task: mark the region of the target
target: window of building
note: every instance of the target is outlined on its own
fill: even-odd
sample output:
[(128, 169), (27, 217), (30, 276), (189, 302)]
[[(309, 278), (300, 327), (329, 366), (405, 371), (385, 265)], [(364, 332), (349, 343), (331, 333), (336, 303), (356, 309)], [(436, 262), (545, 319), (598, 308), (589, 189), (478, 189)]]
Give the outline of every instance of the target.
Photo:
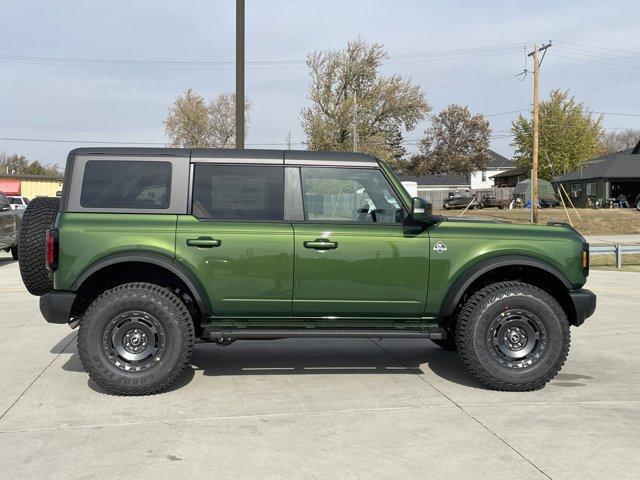
[(482, 173), (482, 180), (484, 183), (487, 179), (487, 172), (483, 170)]
[(381, 172), (373, 169), (339, 168), (309, 168), (301, 168), (304, 206), (306, 219), (312, 221), (337, 221), (361, 223), (380, 223), (389, 224), (402, 223), (406, 214), (401, 202)]
[(277, 166), (224, 165), (201, 164), (195, 166), (194, 173), (193, 198), (193, 214), (200, 219), (223, 220), (270, 221), (283, 220), (284, 200), (284, 168)]
[(593, 196), (597, 196), (597, 182), (593, 181), (594, 182), (587, 182), (585, 185), (585, 189), (586, 195), (590, 197)]
[(582, 187), (581, 183), (571, 183), (570, 186), (571, 197), (576, 198), (580, 197), (582, 192)]
[(99, 161), (95, 160), (86, 162), (84, 172), (80, 202), (81, 206), (87, 208), (157, 209), (168, 209), (170, 202), (172, 167), (170, 162), (154, 161)]

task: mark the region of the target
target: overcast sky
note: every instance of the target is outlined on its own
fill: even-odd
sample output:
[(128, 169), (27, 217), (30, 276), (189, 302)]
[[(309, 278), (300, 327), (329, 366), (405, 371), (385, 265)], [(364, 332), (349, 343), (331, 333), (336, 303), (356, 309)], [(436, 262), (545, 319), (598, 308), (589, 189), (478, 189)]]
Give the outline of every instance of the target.
[[(474, 113), (494, 114), (527, 108), (532, 99), (532, 75), (519, 82), (514, 76), (524, 68), (524, 46), (554, 40), (542, 67), (541, 92), (544, 98), (551, 88), (567, 89), (595, 111), (634, 114), (639, 116), (606, 115), (605, 128), (640, 128), (640, 3), (636, 0), (613, 2), (564, 1), (511, 2), (483, 1), (304, 1), (246, 0), (246, 62), (276, 62), (247, 66), (246, 92), (253, 105), (246, 146), (282, 148), (289, 130), (294, 144), (305, 140), (300, 125), (300, 111), (307, 103), (308, 71), (302, 60), (313, 50), (339, 48), (360, 35), (370, 42), (383, 43), (392, 58), (383, 66), (383, 74), (400, 73), (421, 85), (435, 112), (451, 103), (467, 104)], [(0, 138), (88, 141), (166, 142), (162, 122), (173, 99), (189, 87), (209, 97), (234, 88), (235, 1), (231, 0), (187, 1), (146, 0), (58, 1), (0, 0)], [(0, 140), (0, 152), (25, 154), (29, 159), (63, 165), (67, 151), (83, 144)], [(510, 138), (504, 138), (516, 113), (489, 116), (494, 133), (492, 148), (503, 155), (511, 156)], [(226, 64), (193, 65), (87, 62), (74, 59), (173, 62), (231, 62)], [(408, 141), (422, 136), (425, 123), (405, 135)]]

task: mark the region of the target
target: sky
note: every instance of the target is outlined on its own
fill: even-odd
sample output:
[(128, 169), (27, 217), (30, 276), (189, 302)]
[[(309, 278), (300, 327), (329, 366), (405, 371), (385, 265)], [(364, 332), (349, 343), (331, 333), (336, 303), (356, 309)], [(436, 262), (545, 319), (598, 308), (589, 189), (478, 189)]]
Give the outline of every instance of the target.
[[(525, 50), (537, 43), (553, 42), (541, 67), (541, 96), (543, 100), (553, 88), (567, 89), (593, 111), (621, 114), (603, 116), (606, 129), (640, 128), (640, 3), (636, 0), (612, 2), (570, 1), (478, 1), (246, 0), (246, 93), (252, 104), (246, 148), (284, 148), (289, 131), (295, 148), (303, 148), (304, 135), (300, 125), (300, 112), (308, 103), (309, 73), (304, 61), (309, 51), (341, 48), (359, 36), (384, 45), (390, 56), (380, 71), (383, 75), (401, 74), (420, 85), (434, 113), (452, 103), (468, 105), (472, 112), (488, 115), (493, 130), (492, 149), (510, 158), (513, 152), (508, 130), (519, 109), (526, 115), (532, 100), (532, 75), (516, 77), (525, 67)], [(208, 98), (234, 89), (235, 28), (235, 4), (234, 0), (184, 1), (152, 0), (58, 1), (0, 0), (0, 152), (24, 154), (28, 159), (63, 166), (68, 150), (95, 142), (123, 142), (130, 145), (167, 143), (162, 123), (173, 100), (189, 87)], [(405, 135), (411, 152), (428, 124), (427, 119)]]

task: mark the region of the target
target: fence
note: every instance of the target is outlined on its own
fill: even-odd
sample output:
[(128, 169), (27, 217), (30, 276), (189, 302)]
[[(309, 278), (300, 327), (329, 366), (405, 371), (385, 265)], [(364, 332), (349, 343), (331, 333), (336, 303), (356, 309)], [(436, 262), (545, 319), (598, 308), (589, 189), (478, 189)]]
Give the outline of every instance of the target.
[(589, 251), (590, 255), (599, 255), (614, 254), (616, 260), (615, 262), (617, 270), (622, 268), (622, 258), (624, 254), (640, 254), (640, 245), (611, 245), (609, 246), (590, 246)]

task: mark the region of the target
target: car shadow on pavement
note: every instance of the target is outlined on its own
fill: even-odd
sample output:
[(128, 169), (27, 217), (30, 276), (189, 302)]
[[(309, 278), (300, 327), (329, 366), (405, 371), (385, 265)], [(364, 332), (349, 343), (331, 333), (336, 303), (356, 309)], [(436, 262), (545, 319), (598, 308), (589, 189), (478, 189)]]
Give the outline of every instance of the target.
[(0, 267), (11, 264), (12, 263), (17, 263), (17, 261), (10, 257), (4, 257), (0, 258)]
[[(197, 343), (194, 349), (190, 365), (167, 391), (179, 390), (189, 384), (199, 371), (205, 377), (245, 375), (249, 376), (286, 375), (350, 374), (365, 375), (428, 375), (427, 370), (447, 381), (473, 388), (485, 388), (464, 370), (456, 354), (422, 342), (394, 342), (391, 346), (382, 341), (355, 340), (299, 342), (293, 339), (267, 341), (240, 341), (228, 346), (205, 343)], [(65, 371), (85, 373), (75, 348), (62, 367)], [(57, 344), (52, 350), (64, 348), (76, 333), (72, 332)], [(88, 378), (88, 385), (92, 390), (104, 394), (110, 394)]]

